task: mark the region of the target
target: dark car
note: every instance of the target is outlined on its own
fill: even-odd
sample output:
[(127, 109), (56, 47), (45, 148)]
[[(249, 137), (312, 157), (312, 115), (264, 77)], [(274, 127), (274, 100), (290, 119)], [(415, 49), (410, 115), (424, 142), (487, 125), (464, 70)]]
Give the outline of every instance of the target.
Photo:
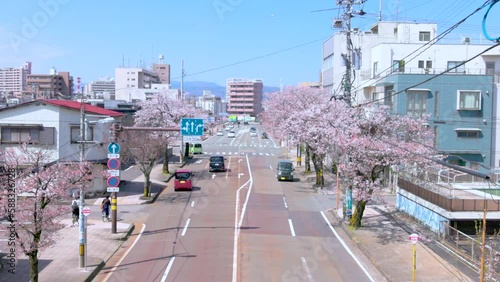
[(268, 135), (265, 131), (263, 134), (262, 132), (262, 139), (268, 139)]
[(279, 161), (277, 167), (277, 180), (280, 181), (284, 180), (293, 181), (294, 179), (293, 170), (294, 172), (293, 164), (291, 161), (287, 160), (282, 160), (284, 161)]
[(225, 157), (221, 156), (215, 155), (217, 156), (211, 156), (209, 160), (209, 170), (210, 172), (217, 171), (226, 171), (225, 167), (224, 158)]

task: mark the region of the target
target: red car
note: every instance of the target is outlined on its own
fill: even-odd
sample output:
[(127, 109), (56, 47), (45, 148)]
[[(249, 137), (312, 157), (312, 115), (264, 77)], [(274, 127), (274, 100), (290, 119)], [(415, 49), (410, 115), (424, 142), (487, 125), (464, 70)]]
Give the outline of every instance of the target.
[(192, 177), (193, 175), (191, 170), (184, 169), (180, 169), (175, 172), (174, 179), (174, 191), (185, 190), (192, 191), (193, 186)]

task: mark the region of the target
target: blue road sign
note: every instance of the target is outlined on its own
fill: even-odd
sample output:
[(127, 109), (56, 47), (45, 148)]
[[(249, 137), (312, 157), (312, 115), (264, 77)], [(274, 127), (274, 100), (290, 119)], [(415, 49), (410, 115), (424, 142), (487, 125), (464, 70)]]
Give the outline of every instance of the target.
[(188, 136), (202, 136), (204, 132), (204, 123), (203, 119), (199, 118), (183, 118), (182, 117), (180, 126), (181, 130), (181, 135)]
[(108, 144), (108, 152), (111, 154), (118, 154), (120, 150), (120, 145), (117, 143), (113, 142)]
[(119, 169), (120, 165), (120, 161), (119, 160), (115, 158), (112, 158), (108, 160), (107, 164), (109, 169), (115, 170)]
[(107, 179), (108, 188), (109, 187), (118, 187), (120, 182), (119, 178), (115, 176), (112, 176)]

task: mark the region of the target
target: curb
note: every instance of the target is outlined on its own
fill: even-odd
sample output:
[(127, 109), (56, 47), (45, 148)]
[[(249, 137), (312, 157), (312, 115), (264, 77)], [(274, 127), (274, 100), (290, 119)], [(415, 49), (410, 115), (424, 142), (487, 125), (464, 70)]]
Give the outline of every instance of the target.
[(101, 262), (96, 267), (89, 275), (84, 281), (85, 282), (92, 282), (94, 279), (104, 267), (106, 264), (107, 263), (103, 260), (101, 260)]
[(131, 234), (135, 229), (135, 224), (133, 223), (131, 223), (129, 227), (127, 229), (121, 236), (116, 239), (117, 240), (126, 241)]

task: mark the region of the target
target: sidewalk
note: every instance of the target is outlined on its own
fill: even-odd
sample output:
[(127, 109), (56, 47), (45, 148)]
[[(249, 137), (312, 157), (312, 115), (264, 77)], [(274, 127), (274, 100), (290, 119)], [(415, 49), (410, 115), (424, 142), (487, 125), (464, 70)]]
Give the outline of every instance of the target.
[[(335, 210), (336, 202), (332, 201), (332, 208), (324, 211), (337, 233), (348, 240), (364, 253), (374, 266), (385, 276), (388, 281), (412, 281), (412, 268), (413, 246), (409, 239), (409, 234), (416, 233), (420, 235), (420, 240), (416, 245), (417, 264), (416, 269), (416, 281), (477, 281), (480, 276), (471, 270), (462, 266), (457, 260), (438, 248), (434, 242), (435, 234), (401, 212), (397, 211), (395, 207), (397, 195), (387, 192), (379, 199), (375, 199), (366, 206), (362, 220), (362, 227), (358, 229), (352, 229), (343, 218), (343, 209)], [(336, 194), (336, 177), (332, 172), (324, 171), (325, 187), (316, 193), (327, 196)], [(312, 191), (315, 177), (314, 171), (308, 174), (304, 173), (305, 168), (303, 160), (302, 166), (294, 166), (301, 182), (310, 183)], [(290, 150), (289, 159), (296, 165), (296, 151)], [(341, 200), (339, 206), (343, 206)], [(312, 164), (310, 169), (314, 170)]]
[[(79, 230), (78, 226), (71, 227), (71, 220), (69, 212), (67, 217), (60, 222), (66, 226), (59, 233), (54, 246), (41, 252), (39, 256), (39, 281), (43, 282), (66, 281), (91, 281), (99, 272), (114, 253), (118, 250), (134, 229), (134, 223), (117, 222), (117, 234), (111, 234), (111, 222), (104, 222), (94, 214), (90, 215), (87, 222), (87, 271), (79, 267)], [(172, 175), (162, 174), (162, 164), (157, 164), (151, 173), (152, 189), (152, 199), (146, 200), (142, 199), (144, 178), (142, 175), (120, 187), (117, 201), (119, 205), (130, 205), (145, 204), (153, 202), (167, 185)], [(0, 282), (21, 281), (29, 281), (30, 266), (28, 258), (19, 258), (15, 269), (16, 274), (8, 273), (9, 267), (4, 259), (4, 268), (0, 270)], [(86, 199), (86, 205), (95, 206), (100, 206), (103, 198)], [(173, 172), (184, 163), (169, 163), (170, 172)], [(0, 242), (0, 250), (7, 250), (5, 242)]]

